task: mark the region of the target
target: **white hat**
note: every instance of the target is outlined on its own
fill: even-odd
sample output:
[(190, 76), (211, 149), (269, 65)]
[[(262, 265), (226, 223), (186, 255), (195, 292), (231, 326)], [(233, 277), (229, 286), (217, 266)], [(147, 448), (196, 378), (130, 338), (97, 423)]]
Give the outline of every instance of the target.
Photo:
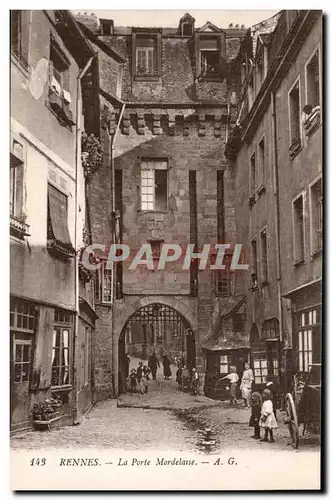
[(267, 383), (266, 386), (267, 387), (273, 385), (273, 381), (272, 383), (271, 381)]

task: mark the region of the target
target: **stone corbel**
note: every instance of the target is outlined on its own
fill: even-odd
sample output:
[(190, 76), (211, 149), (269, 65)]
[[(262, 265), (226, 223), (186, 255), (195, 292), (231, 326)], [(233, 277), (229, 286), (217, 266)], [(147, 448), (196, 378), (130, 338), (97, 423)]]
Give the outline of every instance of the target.
[(175, 112), (170, 110), (168, 112), (168, 127), (169, 135), (175, 135)]
[(205, 136), (206, 134), (206, 128), (205, 121), (206, 117), (204, 113), (199, 113), (198, 118), (198, 135), (201, 136)]
[(217, 137), (221, 137), (222, 133), (222, 116), (219, 112), (219, 114), (215, 114), (214, 119), (214, 136)]
[(144, 112), (138, 112), (137, 115), (137, 133), (140, 135), (144, 135), (145, 133), (145, 121)]
[(156, 135), (160, 135), (161, 133), (161, 114), (159, 113), (154, 113), (153, 116), (153, 134)]
[(130, 133), (130, 115), (129, 113), (125, 111), (123, 115), (122, 122), (122, 133), (126, 135), (129, 135)]

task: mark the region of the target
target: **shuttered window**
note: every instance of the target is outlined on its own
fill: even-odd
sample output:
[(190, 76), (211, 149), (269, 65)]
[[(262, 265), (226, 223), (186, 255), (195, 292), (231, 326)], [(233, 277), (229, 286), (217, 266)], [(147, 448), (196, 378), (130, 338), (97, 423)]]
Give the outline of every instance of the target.
[(52, 185), (48, 183), (48, 220), (47, 237), (49, 250), (53, 249), (68, 256), (73, 256), (75, 252), (71, 242), (68, 226), (68, 219), (67, 196)]

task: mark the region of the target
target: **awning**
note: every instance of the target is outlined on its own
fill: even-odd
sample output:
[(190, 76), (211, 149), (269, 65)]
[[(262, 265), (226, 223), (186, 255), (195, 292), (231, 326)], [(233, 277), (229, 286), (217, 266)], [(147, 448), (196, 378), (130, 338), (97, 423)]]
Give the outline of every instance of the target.
[(308, 288), (316, 285), (317, 286), (322, 283), (322, 279), (320, 276), (320, 278), (313, 280), (294, 289), (284, 294), (283, 293), (283, 297), (288, 298), (292, 298), (293, 295), (304, 290)]
[(50, 184), (48, 186), (48, 245), (52, 247), (56, 250), (65, 253), (69, 256), (75, 254), (75, 251), (72, 245), (69, 232), (68, 223), (67, 196)]
[(221, 330), (222, 324), (222, 320), (230, 314), (237, 311), (241, 307), (245, 300), (245, 295), (241, 295), (231, 299), (220, 313), (215, 323), (213, 328), (213, 332), (203, 343), (201, 347), (204, 349), (213, 351), (237, 349), (249, 349), (249, 345), (246, 344), (243, 334), (235, 332), (230, 336), (225, 337)]

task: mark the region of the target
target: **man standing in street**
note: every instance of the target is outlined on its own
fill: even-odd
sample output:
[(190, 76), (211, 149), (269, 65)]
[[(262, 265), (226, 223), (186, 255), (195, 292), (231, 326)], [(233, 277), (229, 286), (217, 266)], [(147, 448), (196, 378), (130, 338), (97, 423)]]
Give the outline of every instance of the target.
[(153, 354), (149, 356), (148, 365), (149, 368), (151, 369), (153, 380), (157, 380), (156, 379), (157, 368), (159, 368), (159, 361), (154, 351)]

